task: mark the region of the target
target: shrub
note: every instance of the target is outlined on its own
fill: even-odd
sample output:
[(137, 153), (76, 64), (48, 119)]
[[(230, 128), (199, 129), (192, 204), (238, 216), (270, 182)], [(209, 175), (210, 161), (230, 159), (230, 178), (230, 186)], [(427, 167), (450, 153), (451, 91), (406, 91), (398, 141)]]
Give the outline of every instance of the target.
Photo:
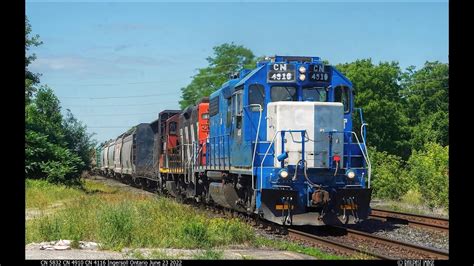
[(421, 205), (423, 202), (423, 197), (418, 188), (412, 188), (414, 189), (409, 189), (407, 193), (401, 197), (402, 202), (412, 205)]
[(409, 159), (407, 164), (408, 168), (408, 173), (411, 177), (416, 179), (420, 191), (426, 203), (431, 207), (444, 207), (448, 208), (449, 175), (449, 167), (448, 162), (449, 158), (448, 149), (449, 146), (443, 147), (441, 145), (434, 143), (428, 143), (424, 145), (422, 150), (413, 152)]
[(397, 200), (401, 198), (414, 184), (413, 180), (411, 180), (404, 170), (404, 164), (401, 157), (389, 154), (386, 152), (380, 152), (373, 148), (371, 148), (369, 152), (372, 165), (372, 179), (373, 195), (376, 197)]

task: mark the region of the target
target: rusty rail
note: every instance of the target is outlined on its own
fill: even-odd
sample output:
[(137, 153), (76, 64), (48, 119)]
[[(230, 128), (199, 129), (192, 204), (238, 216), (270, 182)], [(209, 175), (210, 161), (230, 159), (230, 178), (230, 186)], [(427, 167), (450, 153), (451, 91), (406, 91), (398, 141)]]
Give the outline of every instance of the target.
[(291, 237), (303, 240), (330, 247), (337, 250), (341, 251), (345, 253), (354, 254), (361, 253), (373, 257), (377, 259), (390, 260), (395, 260), (395, 258), (391, 257), (385, 255), (372, 252), (362, 249), (340, 242), (339, 242), (322, 237), (317, 236), (312, 234), (297, 230), (293, 229), (288, 229), (288, 235)]
[(411, 226), (421, 227), (445, 232), (449, 231), (449, 219), (442, 218), (431, 216), (415, 214), (405, 213), (395, 211), (391, 211), (380, 209), (376, 209), (372, 208), (372, 211), (370, 215), (371, 218), (388, 220), (388, 221), (392, 220), (400, 221), (405, 223)]
[(348, 236), (353, 236), (361, 239), (362, 240), (370, 240), (384, 245), (398, 248), (403, 250), (407, 250), (412, 252), (418, 254), (424, 258), (437, 259), (442, 259), (444, 260), (449, 259), (449, 252), (444, 250), (419, 245), (388, 238), (371, 234), (364, 232), (343, 227), (332, 226), (341, 230), (345, 230)]

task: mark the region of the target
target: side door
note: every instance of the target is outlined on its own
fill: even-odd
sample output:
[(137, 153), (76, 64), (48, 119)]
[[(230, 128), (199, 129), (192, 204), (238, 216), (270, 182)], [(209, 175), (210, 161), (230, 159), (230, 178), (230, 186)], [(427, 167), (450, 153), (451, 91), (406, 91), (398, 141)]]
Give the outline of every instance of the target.
[(244, 125), (244, 117), (243, 106), (244, 92), (243, 87), (236, 89), (232, 96), (231, 101), (231, 117), (230, 140), (231, 166), (246, 167), (251, 165), (250, 151), (248, 143), (244, 139)]

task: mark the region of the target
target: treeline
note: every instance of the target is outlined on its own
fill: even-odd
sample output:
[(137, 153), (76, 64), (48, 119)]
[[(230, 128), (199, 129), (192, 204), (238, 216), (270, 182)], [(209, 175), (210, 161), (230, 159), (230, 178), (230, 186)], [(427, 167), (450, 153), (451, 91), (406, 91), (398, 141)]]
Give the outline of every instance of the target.
[(28, 67), (36, 58), (35, 54), (29, 54), (29, 49), (34, 46), (42, 45), (38, 35), (31, 36), (31, 26), (26, 18), (25, 25), (25, 170), (26, 178), (45, 179), (53, 183), (62, 183), (68, 185), (80, 185), (80, 176), (83, 171), (90, 168), (93, 150), (95, 143), (92, 139), (92, 135), (87, 133), (86, 126), (76, 119), (68, 109), (65, 118), (61, 113), (60, 103), (51, 88), (40, 84), (40, 74), (31, 72)]
[[(448, 136), (449, 68), (448, 64), (437, 62), (427, 62), (418, 71), (413, 65), (403, 70), (396, 61), (374, 64), (371, 59), (362, 59), (334, 66), (351, 80), (355, 89), (355, 106), (363, 108), (364, 120), (369, 124), (367, 132), (367, 142), (371, 150), (370, 155), (373, 167), (372, 185), (375, 197), (386, 198), (397, 200), (406, 199), (412, 202), (425, 203), (432, 207), (439, 206), (448, 207), (448, 151), (449, 141)], [(264, 57), (255, 57), (252, 51), (243, 46), (232, 43), (214, 47), (214, 54), (207, 58), (208, 66), (200, 69), (189, 85), (181, 89), (182, 93), (180, 104), (182, 109), (195, 103), (202, 97), (208, 96), (217, 89), (234, 73), (243, 68), (253, 69), (257, 61)], [(355, 131), (359, 132), (360, 123), (359, 114), (354, 111)]]

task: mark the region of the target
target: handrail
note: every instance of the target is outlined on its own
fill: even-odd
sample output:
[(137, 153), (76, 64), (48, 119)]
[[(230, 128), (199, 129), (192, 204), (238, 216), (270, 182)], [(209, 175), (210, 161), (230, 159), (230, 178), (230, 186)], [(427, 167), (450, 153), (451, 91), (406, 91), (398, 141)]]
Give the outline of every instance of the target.
[[(266, 158), (271, 147), (274, 143), (276, 137), (278, 133), (287, 132), (304, 132), (304, 136), (306, 136), (306, 130), (294, 130), (288, 129), (290, 130), (280, 130), (276, 131), (271, 141), (261, 162), (260, 168), (261, 172), (260, 178), (261, 180), (260, 192), (262, 190), (263, 184), (263, 164)], [(304, 145), (305, 141), (303, 136), (302, 141), (303, 145)], [(304, 146), (303, 147), (303, 153), (304, 151)], [(284, 141), (282, 138), (282, 142)], [(252, 181), (253, 182), (254, 182), (253, 178)], [(304, 155), (303, 156), (304, 158)], [(252, 170), (253, 172), (253, 169)]]
[(255, 142), (253, 155), (252, 160), (252, 182), (252, 189), (255, 190), (254, 179), (254, 164), (256, 153), (258, 142), (259, 133), (261, 121), (261, 118), (263, 109), (261, 105), (259, 104), (251, 104), (247, 106), (244, 107), (250, 107), (254, 106), (259, 107), (259, 119), (257, 129)]
[[(371, 174), (371, 164), (368, 153), (367, 147), (365, 134), (364, 134), (362, 138), (363, 140), (364, 145), (366, 153), (367, 158), (366, 159), (368, 166), (368, 188), (370, 188)], [(366, 123), (362, 123), (361, 128), (361, 136), (362, 136), (363, 128), (369, 124)], [(365, 133), (365, 131), (363, 132)]]
[[(362, 148), (361, 143), (356, 134), (354, 131), (342, 131), (344, 132), (336, 131), (323, 132), (325, 131), (322, 132), (330, 134), (336, 133), (340, 133), (345, 134), (350, 132), (350, 133), (354, 135), (357, 141), (357, 143), (365, 160), (367, 164), (368, 174), (368, 188), (370, 188), (371, 174), (371, 163), (368, 156), (368, 152), (366, 143), (364, 137), (363, 139), (364, 149)], [(368, 124), (364, 123), (361, 126), (361, 135), (362, 133), (362, 128)], [(351, 149), (350, 145), (349, 144), (349, 149)], [(350, 157), (347, 159), (350, 160)]]
[[(371, 170), (371, 164), (369, 160), (368, 159), (368, 153), (367, 156), (364, 152), (364, 148), (363, 150), (362, 147), (358, 138), (355, 132), (353, 131), (350, 132), (355, 136), (356, 139), (362, 154), (367, 163), (368, 167), (368, 188), (370, 188), (370, 184)], [(366, 150), (366, 146), (364, 142), (365, 148)]]
[[(277, 134), (281, 132), (281, 130), (277, 130), (279, 131), (276, 131), (269, 146), (268, 147), (266, 152), (261, 162), (260, 168), (261, 172), (260, 178), (261, 180), (260, 192), (262, 190), (263, 184), (263, 164), (266, 158), (271, 147), (274, 143), (275, 139), (277, 135)], [(252, 185), (254, 182), (254, 176), (252, 176)], [(252, 171), (253, 173), (253, 168)]]

